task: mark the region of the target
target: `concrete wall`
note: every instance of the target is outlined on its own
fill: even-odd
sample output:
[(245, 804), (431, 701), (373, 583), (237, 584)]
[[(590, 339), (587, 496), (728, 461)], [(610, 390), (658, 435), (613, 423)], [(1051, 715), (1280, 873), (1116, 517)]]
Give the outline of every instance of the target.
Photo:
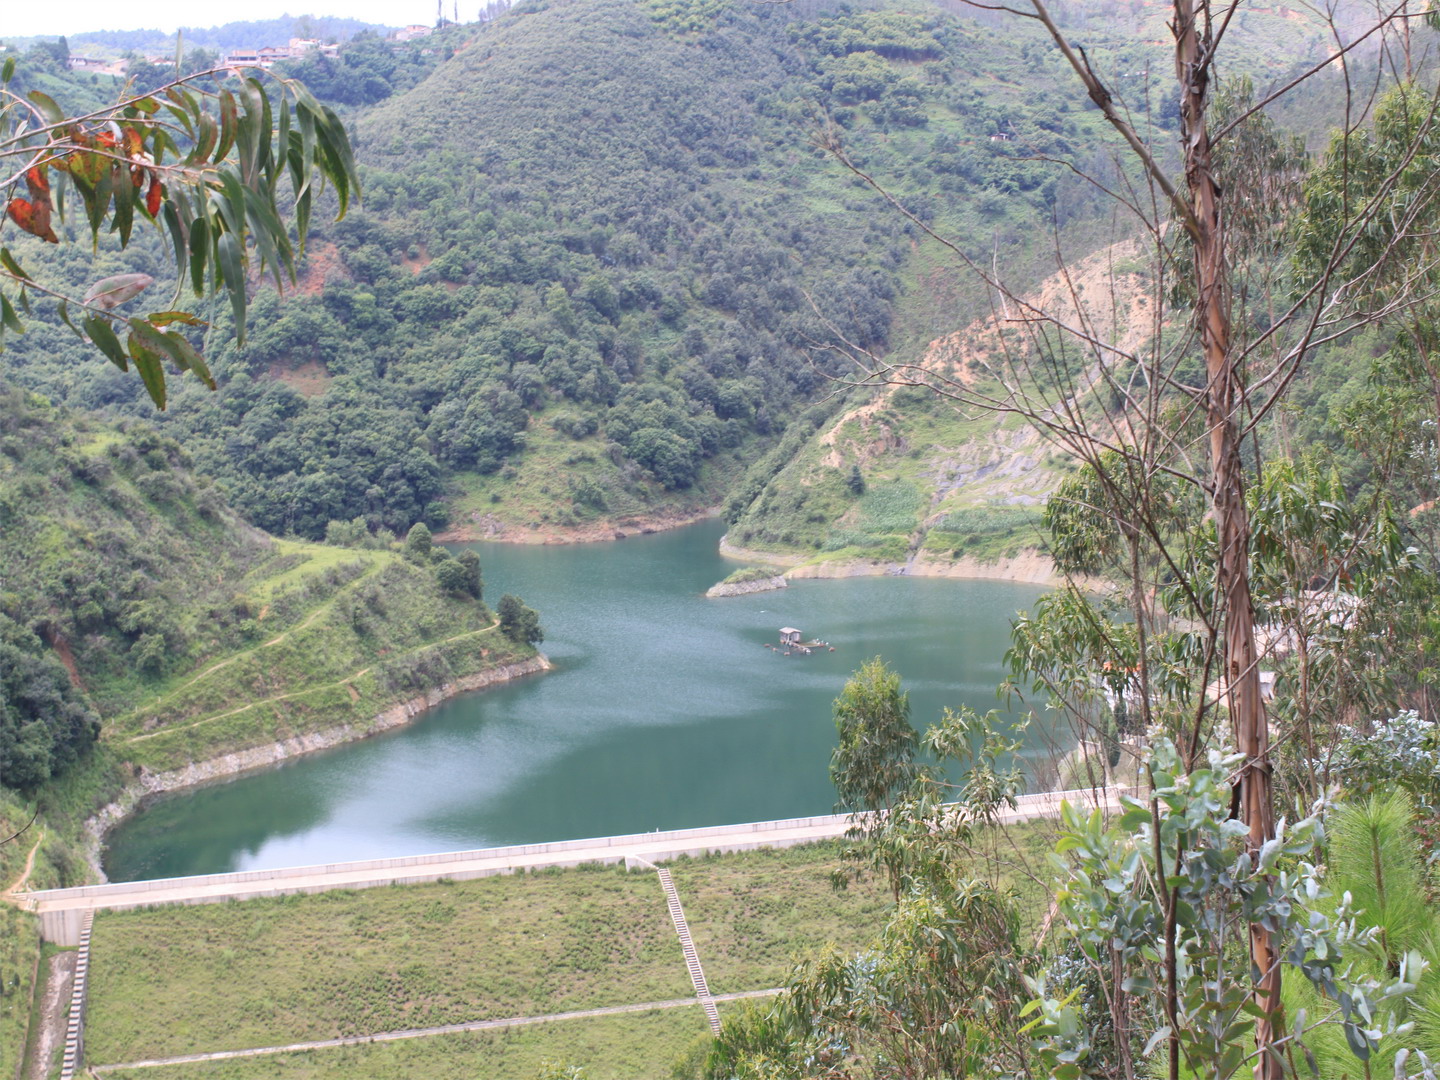
[[(440, 879), (464, 880), (529, 869), (618, 863), (639, 849), (649, 861), (771, 847), (789, 846), (843, 835), (851, 822), (847, 814), (822, 816), (403, 857), (77, 887), (24, 894), (25, 906), (40, 913), (43, 937), (54, 944), (73, 945), (79, 941), (85, 910), (124, 909), (159, 904), (209, 903), (287, 894), (430, 882)], [(1094, 805), (1094, 792), (1086, 789), (1021, 796), (1015, 810), (1001, 815), (1009, 820), (1050, 815), (1057, 812), (1062, 799)]]

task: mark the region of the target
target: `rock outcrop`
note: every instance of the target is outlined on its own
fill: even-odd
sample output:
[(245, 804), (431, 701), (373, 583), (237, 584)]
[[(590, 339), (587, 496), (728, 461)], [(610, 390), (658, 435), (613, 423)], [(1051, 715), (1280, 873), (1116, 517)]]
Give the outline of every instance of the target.
[(782, 576), (774, 576), (766, 578), (734, 583), (719, 583), (711, 587), (705, 595), (710, 598), (735, 596), (787, 588), (789, 582)]

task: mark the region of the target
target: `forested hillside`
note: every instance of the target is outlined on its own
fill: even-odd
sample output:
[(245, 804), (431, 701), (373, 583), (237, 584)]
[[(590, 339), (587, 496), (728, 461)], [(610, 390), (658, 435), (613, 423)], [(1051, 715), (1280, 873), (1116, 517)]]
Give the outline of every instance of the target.
[(533, 613), (512, 597), (501, 598), (498, 617), (482, 602), (483, 580), (473, 551), (457, 558), (432, 544), (422, 525), (401, 545), (370, 536), (362, 523), (332, 527), (329, 545), (277, 540), (242, 522), (212, 481), (193, 475), (185, 450), (147, 424), (105, 426), (9, 388), (0, 392), (0, 787), (58, 810), (74, 772), (81, 787), (108, 787), (138, 766), (155, 773), (350, 723), (358, 736), (383, 709), (481, 671), (531, 657), (540, 632)]
[[(417, 520), (520, 535), (718, 504), (746, 466), (809, 410), (837, 407), (835, 377), (851, 369), (822, 348), (840, 337), (876, 352), (918, 345), (976, 303), (918, 248), (916, 228), (811, 142), (827, 129), (921, 214), (985, 245), (1033, 238), (1056, 206), (1062, 227), (1084, 219), (1096, 205), (1090, 192), (1035, 156), (1079, 152), (1096, 125), (1041, 50), (1017, 62), (986, 28), (929, 9), (850, 12), (581, 0), (519, 9), (479, 28), (421, 85), (354, 116), (359, 158), (366, 166), (364, 207), (313, 241), (301, 288), (283, 298), (261, 291), (245, 348), (217, 355), (218, 394), (181, 391), (161, 422), (252, 521), (276, 532), (318, 537), (329, 521), (356, 518), (401, 531)], [(11, 378), (58, 399), (117, 415), (153, 414), (136, 381), (83, 360), (64, 332), (38, 327), (6, 356)], [(37, 253), (34, 264), (68, 279), (92, 272), (69, 257)], [(225, 328), (225, 312), (201, 312)]]
[[(828, 348), (842, 342), (878, 356), (912, 358), (988, 309), (987, 297), (894, 208), (815, 143), (838, 144), (915, 214), (979, 258), (1001, 257), (1038, 280), (1053, 269), (1053, 247), (1083, 254), (1102, 242), (1100, 192), (1055, 161), (1071, 158), (1105, 175), (1111, 151), (1099, 115), (1030, 26), (1008, 25), (1002, 41), (991, 25), (925, 5), (834, 12), (822, 6), (567, 0), (521, 5), (491, 21), (400, 44), (361, 35), (333, 58), (315, 57), (283, 67), (348, 112), (366, 182), (363, 207), (313, 238), (300, 285), (282, 298), (259, 282), (246, 346), (214, 356), (219, 392), (181, 386), (167, 415), (157, 416), (136, 380), (87, 360), (65, 331), (38, 325), (6, 354), (8, 376), (55, 399), (115, 416), (150, 416), (185, 447), (249, 520), (276, 533), (318, 538), (333, 519), (403, 532), (414, 522), (509, 538), (609, 535), (614, 527), (674, 519), (727, 501), (752, 541), (812, 551), (842, 549), (854, 468), (882, 484), (908, 477), (866, 453), (827, 455), (832, 467), (759, 505), (754, 500), (807, 437), (838, 417), (854, 363)], [(1090, 54), (1100, 70), (1138, 80), (1155, 53), (1144, 37), (1158, 10), (1142, 4), (1117, 10)], [(1232, 34), (1257, 71), (1281, 76), (1320, 47), (1318, 22), (1286, 35), (1284, 49), (1261, 48), (1276, 26), (1253, 13)], [(90, 267), (80, 251), (27, 253), (28, 264), (78, 285), (123, 267), (163, 274), (135, 248)], [(926, 437), (948, 453), (986, 435), (935, 409)], [(1148, 123), (1163, 132), (1177, 121), (1175, 102), (1155, 91)], [(223, 340), (228, 313), (201, 310)], [(912, 500), (918, 508), (935, 494), (923, 478)], [(1060, 16), (1083, 24), (1092, 14), (1079, 7)], [(907, 471), (946, 471), (927, 458)]]

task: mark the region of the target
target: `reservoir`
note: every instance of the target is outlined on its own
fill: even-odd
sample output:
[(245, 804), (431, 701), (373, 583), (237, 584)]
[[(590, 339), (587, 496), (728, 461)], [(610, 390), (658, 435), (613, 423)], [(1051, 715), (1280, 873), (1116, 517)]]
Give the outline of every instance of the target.
[[(714, 522), (602, 544), (547, 546), (478, 544), (489, 605), (510, 591), (540, 612), (554, 671), (447, 701), (412, 724), (376, 737), (158, 799), (109, 835), (104, 866), (113, 881), (302, 865), (832, 813), (835, 793), (826, 772), (834, 737), (832, 703), (850, 674), (872, 655), (885, 656), (910, 692), (912, 724), (922, 730), (948, 706), (996, 707), (1011, 619), (1044, 590), (1014, 583), (891, 576), (796, 582), (784, 590), (707, 601), (702, 593), (738, 565), (717, 554), (723, 523)], [(836, 651), (786, 657), (764, 647), (787, 625), (834, 644)], [(1047, 753), (1045, 733), (1031, 726), (1027, 754)]]

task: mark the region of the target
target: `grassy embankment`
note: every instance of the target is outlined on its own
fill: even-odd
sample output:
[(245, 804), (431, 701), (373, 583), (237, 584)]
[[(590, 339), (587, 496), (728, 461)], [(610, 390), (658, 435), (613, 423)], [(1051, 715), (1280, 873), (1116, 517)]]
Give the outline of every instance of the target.
[[(102, 914), (96, 921), (87, 1043), (90, 1062), (100, 1064), (231, 1048), (273, 1045), (480, 1019), (534, 1015), (688, 997), (692, 992), (656, 877), (609, 867), (196, 907)], [(827, 942), (858, 950), (877, 932), (891, 901), (885, 884), (870, 879), (837, 894), (828, 880), (839, 859), (836, 844), (678, 861), (671, 867), (711, 989), (717, 993), (782, 986), (796, 956)], [(470, 1074), (531, 1080), (541, 1059), (583, 1066), (591, 1078), (668, 1076), (673, 1062), (703, 1038), (704, 1022), (698, 1008), (660, 1013), (578, 1020), (525, 1028), (145, 1071), (159, 1080), (199, 1077), (374, 1077)], [(1022, 866), (1039, 866), (1047, 829), (1033, 825), (1015, 833), (1022, 858), (1009, 874), (1032, 926), (1044, 915), (1044, 898)]]
[(483, 604), (457, 601), (439, 591), (428, 568), (415, 566), (394, 552), (341, 549), (289, 541), (276, 541), (276, 556), (246, 577), (241, 585), (264, 614), (265, 640), (249, 648), (215, 659), (197, 672), (184, 672), (166, 681), (145, 703), (107, 723), (107, 735), (117, 753), (129, 762), (159, 772), (262, 744), (350, 725), (363, 725), (392, 705), (484, 669), (529, 658), (535, 651), (515, 644), (499, 632), (492, 614)]
[(709, 1034), (704, 1015), (699, 1009), (677, 1008), (653, 1012), (555, 1022), (501, 1030), (464, 1033), (264, 1057), (107, 1072), (105, 1076), (121, 1080), (431, 1080), (438, 1077), (482, 1077), (486, 1080), (535, 1080), (545, 1067), (583, 1061), (597, 1062), (584, 1070), (585, 1080), (663, 1080), (671, 1075), (676, 1058), (703, 1044)]
[[(185, 451), (144, 425), (118, 431), (55, 409), (43, 400), (0, 390), (0, 629), (21, 661), (35, 666), (12, 705), (26, 724), (29, 712), (68, 698), (100, 722), (100, 741), (69, 762), (56, 750), (52, 776), (38, 787), (0, 788), (0, 840), (18, 831), (39, 811), (35, 827), (0, 849), (0, 893), (23, 878), (28, 889), (77, 884), (88, 879), (86, 819), (110, 802), (136, 793), (139, 771), (161, 773), (300, 736), (311, 739), (338, 730), (358, 738), (384, 710), (463, 678), (535, 655), (498, 632), (493, 613), (477, 599), (442, 589), (434, 570), (387, 549), (353, 549), (273, 539), (238, 520), (215, 489), (189, 472)], [(33, 920), (0, 903), (0, 1074), (18, 1058), (33, 997), (38, 938)]]

